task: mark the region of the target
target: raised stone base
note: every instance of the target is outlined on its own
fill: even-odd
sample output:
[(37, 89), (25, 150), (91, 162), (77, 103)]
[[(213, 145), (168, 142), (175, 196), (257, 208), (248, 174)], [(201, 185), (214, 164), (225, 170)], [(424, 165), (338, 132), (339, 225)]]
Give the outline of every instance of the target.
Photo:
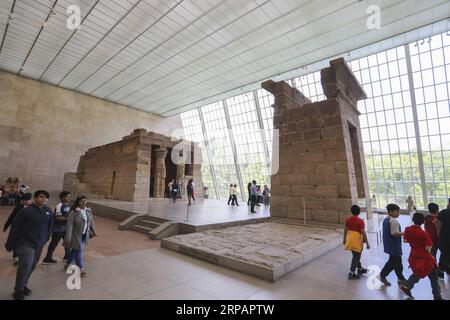
[(274, 281), (342, 244), (342, 230), (295, 225), (273, 222), (262, 223), (231, 227), (217, 230), (210, 230), (205, 232), (174, 236), (161, 240), (161, 247), (165, 248), (208, 261), (212, 263), (270, 281)]

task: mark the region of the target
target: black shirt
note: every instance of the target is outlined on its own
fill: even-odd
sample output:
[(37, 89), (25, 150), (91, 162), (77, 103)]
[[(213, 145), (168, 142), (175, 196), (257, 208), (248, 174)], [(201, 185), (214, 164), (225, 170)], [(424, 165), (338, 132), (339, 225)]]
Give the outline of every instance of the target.
[(440, 212), (437, 218), (441, 223), (441, 229), (439, 234), (439, 238), (442, 245), (446, 246), (450, 246), (450, 211), (449, 209), (445, 209), (441, 211)]
[(8, 251), (15, 249), (22, 245), (26, 245), (36, 249), (42, 247), (48, 240), (51, 234), (54, 215), (51, 209), (44, 205), (41, 209), (34, 203), (29, 206), (21, 210), (16, 216), (13, 223), (5, 246)]
[(22, 210), (24, 206), (20, 204), (18, 205), (16, 205), (8, 218), (3, 228), (3, 231), (5, 231), (12, 225), (15, 218), (18, 213)]

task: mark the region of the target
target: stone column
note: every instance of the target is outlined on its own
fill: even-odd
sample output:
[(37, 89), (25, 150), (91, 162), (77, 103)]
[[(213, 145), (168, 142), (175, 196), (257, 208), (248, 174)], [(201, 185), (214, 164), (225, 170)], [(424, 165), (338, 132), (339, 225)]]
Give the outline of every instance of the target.
[(155, 178), (154, 182), (155, 198), (164, 198), (165, 194), (165, 188), (166, 170), (165, 159), (167, 155), (168, 151), (165, 149), (157, 149), (153, 152), (155, 152), (156, 159), (155, 168)]

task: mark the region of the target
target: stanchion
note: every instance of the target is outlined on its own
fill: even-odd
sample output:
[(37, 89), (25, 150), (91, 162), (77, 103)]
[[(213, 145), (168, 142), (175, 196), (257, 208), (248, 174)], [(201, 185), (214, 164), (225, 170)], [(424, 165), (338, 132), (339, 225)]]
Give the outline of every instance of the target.
[(306, 225), (306, 208), (305, 199), (303, 196), (303, 210), (304, 222), (305, 227)]
[(186, 221), (189, 221), (189, 208), (190, 206), (188, 202), (187, 207), (187, 212)]

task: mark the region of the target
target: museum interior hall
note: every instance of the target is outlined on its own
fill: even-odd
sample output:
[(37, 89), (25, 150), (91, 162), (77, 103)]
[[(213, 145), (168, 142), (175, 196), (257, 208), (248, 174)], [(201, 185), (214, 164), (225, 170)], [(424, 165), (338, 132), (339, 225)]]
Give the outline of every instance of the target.
[(0, 0), (0, 268), (0, 300), (262, 300), (450, 300), (450, 0)]

